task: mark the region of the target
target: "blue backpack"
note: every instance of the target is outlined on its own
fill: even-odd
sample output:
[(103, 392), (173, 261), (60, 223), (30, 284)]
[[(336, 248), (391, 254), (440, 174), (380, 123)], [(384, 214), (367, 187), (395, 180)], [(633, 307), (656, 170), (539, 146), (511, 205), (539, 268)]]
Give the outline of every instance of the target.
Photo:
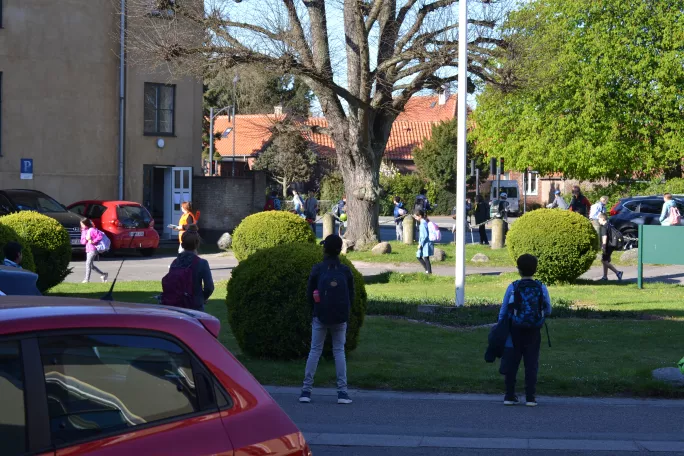
[(540, 328), (544, 325), (545, 319), (545, 305), (541, 282), (534, 280), (526, 279), (514, 282), (514, 301), (509, 308), (511, 315), (511, 322), (512, 326), (522, 328)]
[(316, 309), (316, 317), (324, 324), (329, 325), (345, 323), (349, 320), (350, 299), (347, 278), (345, 271), (346, 267), (340, 264), (328, 264), (327, 269), (323, 263), (318, 279), (318, 288), (320, 299), (320, 303), (315, 303)]

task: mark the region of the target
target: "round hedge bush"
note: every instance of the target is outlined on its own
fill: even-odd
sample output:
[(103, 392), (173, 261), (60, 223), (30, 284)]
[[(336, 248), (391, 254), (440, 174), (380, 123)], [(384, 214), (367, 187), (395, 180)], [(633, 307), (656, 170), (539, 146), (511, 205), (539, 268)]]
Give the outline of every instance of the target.
[(2, 224), (0, 224), (0, 265), (4, 259), (4, 247), (9, 242), (17, 242), (21, 244), (23, 248), (22, 251), (22, 268), (28, 270), (35, 272), (36, 268), (31, 250), (13, 228)]
[(573, 212), (556, 209), (540, 209), (532, 212), (528, 212), (512, 224), (507, 237), (508, 251), (515, 262), (520, 255), (528, 253), (536, 256), (539, 261), (537, 272), (537, 277), (545, 283), (568, 282), (575, 280), (589, 269), (596, 258), (598, 250), (598, 237), (592, 225), (588, 219)]
[[(234, 335), (242, 351), (250, 356), (273, 359), (294, 359), (307, 357), (310, 348), (312, 313), (306, 294), (308, 278), (312, 267), (323, 260), (323, 250), (321, 246), (304, 244), (286, 244), (256, 252), (234, 269), (227, 287), (228, 320)], [(352, 304), (347, 332), (346, 351), (356, 349), (360, 330), (366, 313), (367, 297), (363, 277), (346, 258), (341, 257), (341, 261), (352, 269), (355, 283), (355, 298)]]
[(35, 272), (39, 275), (37, 286), (40, 291), (44, 292), (61, 283), (71, 271), (69, 265), (72, 254), (69, 235), (58, 221), (34, 211), (22, 211), (5, 216), (0, 217), (0, 224), (10, 227), (21, 237), (24, 248), (31, 250), (35, 264)]
[(235, 257), (239, 261), (243, 261), (258, 250), (273, 247), (284, 244), (299, 243), (315, 244), (315, 236), (311, 228), (305, 220), (294, 214), (284, 211), (266, 211), (247, 216), (234, 231), (232, 246)]

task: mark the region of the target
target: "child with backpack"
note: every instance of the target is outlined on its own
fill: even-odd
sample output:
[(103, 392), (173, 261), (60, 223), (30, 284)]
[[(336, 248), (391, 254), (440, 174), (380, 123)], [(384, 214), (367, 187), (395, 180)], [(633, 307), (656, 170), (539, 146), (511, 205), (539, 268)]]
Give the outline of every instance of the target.
[(85, 277), (82, 283), (87, 283), (90, 281), (91, 271), (94, 270), (99, 274), (102, 282), (106, 284), (108, 277), (108, 273), (101, 271), (94, 263), (99, 254), (98, 245), (103, 245), (99, 250), (106, 251), (104, 247), (108, 242), (108, 238), (105, 242), (106, 235), (96, 228), (91, 220), (87, 218), (83, 218), (80, 223), (81, 227), (81, 235), (80, 244), (85, 245), (86, 255), (86, 264)]
[(664, 202), (660, 217), (659, 219), (661, 226), (675, 226), (681, 224), (681, 215), (672, 196), (669, 192), (663, 195)]
[(192, 226), (182, 234), (181, 245), (183, 250), (171, 264), (168, 272), (162, 280), (161, 304), (171, 306), (203, 311), (205, 304), (214, 291), (214, 285), (210, 267), (207, 260), (198, 257), (198, 250), (200, 239), (196, 226)]
[[(429, 221), (424, 210), (415, 210), (413, 217), (419, 225), (418, 248), (416, 256), (421, 265), (424, 267), (426, 274), (432, 274), (430, 258), (428, 258), (434, 255), (434, 242), (439, 241), (438, 237), (441, 236), (438, 227), (434, 223)], [(437, 228), (435, 232), (435, 227)]]
[(600, 226), (599, 233), (602, 255), (601, 259), (603, 266), (603, 277), (599, 280), (604, 281), (608, 280), (607, 274), (609, 269), (616, 274), (618, 281), (621, 281), (623, 276), (623, 272), (616, 269), (611, 262), (611, 258), (613, 251), (622, 248), (624, 241), (622, 235), (608, 220), (608, 218), (605, 213), (598, 213), (597, 219)]
[(551, 303), (547, 287), (539, 281), (533, 279), (537, 269), (538, 260), (534, 255), (524, 254), (517, 259), (517, 266), (521, 279), (510, 284), (505, 293), (499, 315), (499, 322), (509, 319), (510, 334), (506, 342), (506, 347), (502, 361), (502, 371), (505, 375), (506, 393), (504, 399), (504, 405), (515, 405), (519, 403), (515, 390), (517, 373), (521, 360), (524, 360), (525, 370), (525, 380), (526, 406), (533, 407), (537, 405), (536, 396), (536, 388), (541, 340), (541, 329), (545, 322), (545, 318), (551, 314)]
[(403, 241), (403, 222), (405, 215), (406, 217), (407, 212), (403, 205), (399, 196), (395, 196), (393, 200), (394, 202), (394, 209), (393, 213), (395, 225), (396, 241)]
[(304, 403), (311, 403), (311, 395), (315, 375), (326, 337), (329, 331), (332, 339), (332, 348), (335, 364), (337, 380), (338, 404), (348, 404), (353, 403), (347, 392), (347, 380), (345, 350), (347, 323), (349, 319), (351, 304), (354, 299), (354, 280), (351, 270), (346, 266), (342, 264), (339, 258), (343, 246), (342, 238), (336, 235), (329, 235), (321, 243), (324, 248), (324, 261), (313, 266), (308, 282), (307, 291), (307, 298), (313, 310), (311, 347), (305, 370), (305, 376), (299, 402)]

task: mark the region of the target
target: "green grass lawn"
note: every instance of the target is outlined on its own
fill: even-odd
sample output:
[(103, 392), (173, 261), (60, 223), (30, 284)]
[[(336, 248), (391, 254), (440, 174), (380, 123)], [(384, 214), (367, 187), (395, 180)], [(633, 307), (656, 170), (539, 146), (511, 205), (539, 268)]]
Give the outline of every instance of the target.
[[(392, 253), (385, 255), (375, 255), (370, 251), (355, 251), (347, 253), (347, 258), (353, 261), (396, 264), (405, 263), (416, 263), (416, 257), (417, 245), (407, 245), (394, 241), (390, 242), (392, 249)], [(491, 248), (477, 244), (468, 244), (466, 247), (466, 257), (469, 266), (494, 267), (512, 267), (514, 265), (508, 253), (507, 249), (492, 250)], [(446, 253), (446, 259), (444, 263), (453, 264), (455, 256), (455, 249), (454, 244), (438, 244), (434, 247), (444, 250)], [(474, 263), (470, 261), (475, 254), (484, 252), (491, 260), (486, 263)], [(434, 265), (444, 264), (439, 262), (434, 262)]]
[[(655, 368), (673, 366), (681, 358), (684, 310), (684, 286), (652, 284), (641, 292), (634, 285), (588, 284), (550, 286), (551, 298), (577, 302), (576, 306), (593, 306), (600, 309), (618, 311), (612, 319), (554, 318), (549, 323), (553, 347), (543, 344), (539, 381), (539, 394), (578, 395), (630, 395), (684, 397), (684, 393), (651, 380), (650, 373)], [(502, 391), (503, 381), (497, 370), (499, 364), (486, 364), (483, 359), (488, 329), (482, 326), (466, 327), (448, 327), (394, 317), (368, 316), (361, 332), (359, 347), (348, 359), (349, 384), (359, 388), (459, 392), (497, 393)], [(273, 361), (249, 358), (241, 354), (227, 322), (225, 299), (226, 282), (217, 283), (217, 290), (205, 309), (223, 322), (220, 339), (263, 384), (284, 385), (300, 385), (305, 361)], [(444, 277), (428, 277), (418, 274), (390, 274), (379, 283), (367, 285), (370, 303), (401, 299), (406, 303), (418, 303), (425, 297), (443, 301), (453, 297), (453, 279)], [(471, 301), (500, 301), (506, 285), (516, 277), (512, 274), (499, 277), (475, 276), (467, 278), (467, 293)], [(117, 284), (115, 299), (130, 302), (155, 303), (154, 297), (162, 290), (159, 282), (122, 282)], [(100, 298), (109, 289), (107, 284), (63, 284), (52, 290), (53, 294), (92, 298)], [(317, 386), (334, 386), (334, 366), (332, 360), (322, 360), (317, 377)], [(633, 320), (627, 311), (638, 311), (670, 318), (651, 320)], [(491, 307), (486, 319), (495, 318), (496, 310)]]

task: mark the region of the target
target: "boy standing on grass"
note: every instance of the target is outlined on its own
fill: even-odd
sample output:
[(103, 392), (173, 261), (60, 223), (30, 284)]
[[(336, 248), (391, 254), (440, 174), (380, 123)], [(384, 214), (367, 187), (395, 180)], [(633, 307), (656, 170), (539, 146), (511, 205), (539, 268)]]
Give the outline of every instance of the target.
[(551, 303), (547, 287), (539, 281), (533, 279), (537, 269), (538, 260), (534, 255), (524, 254), (517, 259), (517, 266), (521, 279), (516, 281), (509, 285), (505, 293), (499, 315), (499, 322), (509, 318), (510, 324), (510, 333), (502, 362), (502, 369), (505, 375), (506, 394), (504, 400), (504, 405), (517, 405), (519, 401), (515, 393), (516, 377), (521, 360), (524, 360), (525, 370), (525, 380), (526, 406), (533, 407), (538, 404), (535, 398), (541, 340), (541, 329), (547, 316), (551, 314)]

